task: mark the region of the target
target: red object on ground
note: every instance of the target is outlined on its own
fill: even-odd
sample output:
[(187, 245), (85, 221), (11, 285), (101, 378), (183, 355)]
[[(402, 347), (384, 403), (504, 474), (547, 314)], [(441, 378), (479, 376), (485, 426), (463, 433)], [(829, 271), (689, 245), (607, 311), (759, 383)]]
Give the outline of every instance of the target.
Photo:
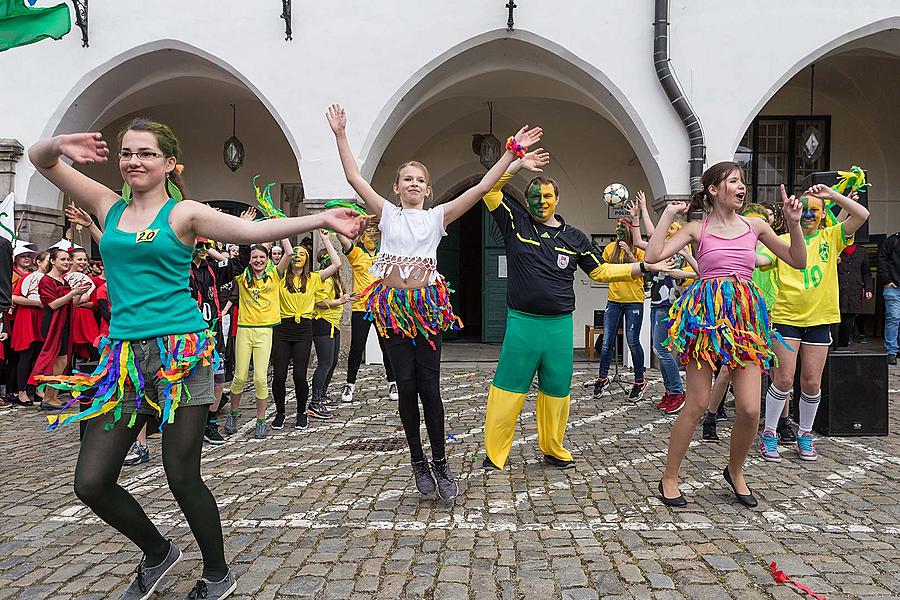
[(794, 580), (777, 568), (777, 563), (773, 561), (770, 565), (774, 580), (780, 584), (789, 584), (816, 600), (827, 600), (826, 597), (813, 591), (811, 588)]

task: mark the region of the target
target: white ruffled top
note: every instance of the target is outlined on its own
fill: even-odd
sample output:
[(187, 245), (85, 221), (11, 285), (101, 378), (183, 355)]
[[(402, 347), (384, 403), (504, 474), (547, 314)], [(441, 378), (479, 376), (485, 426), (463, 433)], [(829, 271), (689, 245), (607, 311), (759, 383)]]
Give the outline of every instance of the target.
[(444, 208), (442, 204), (428, 210), (403, 208), (385, 201), (379, 225), (381, 236), (380, 251), (370, 271), (376, 277), (385, 278), (392, 273), (395, 268), (399, 270), (399, 276), (405, 280), (412, 278), (423, 281), (428, 285), (434, 284), (440, 276), (437, 267), (436, 251), (442, 237), (447, 235), (444, 225)]

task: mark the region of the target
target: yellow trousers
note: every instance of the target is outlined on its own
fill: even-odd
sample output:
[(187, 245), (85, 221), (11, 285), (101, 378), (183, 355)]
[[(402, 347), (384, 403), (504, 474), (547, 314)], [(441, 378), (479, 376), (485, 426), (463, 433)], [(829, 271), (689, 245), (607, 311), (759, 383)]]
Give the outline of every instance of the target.
[(252, 356), (254, 368), (253, 380), (256, 399), (268, 399), (267, 373), (269, 365), (272, 346), (273, 327), (239, 327), (235, 340), (235, 368), (231, 386), (231, 393), (238, 394), (242, 393), (248, 378), (250, 361)]
[[(516, 425), (526, 394), (506, 391), (492, 385), (488, 397), (484, 436), (486, 454), (494, 464), (503, 469), (511, 450)], [(567, 461), (573, 460), (571, 453), (563, 447), (563, 440), (568, 419), (570, 404), (570, 395), (563, 397), (553, 397), (539, 391), (537, 397), (536, 418), (537, 422), (539, 447), (543, 454)]]

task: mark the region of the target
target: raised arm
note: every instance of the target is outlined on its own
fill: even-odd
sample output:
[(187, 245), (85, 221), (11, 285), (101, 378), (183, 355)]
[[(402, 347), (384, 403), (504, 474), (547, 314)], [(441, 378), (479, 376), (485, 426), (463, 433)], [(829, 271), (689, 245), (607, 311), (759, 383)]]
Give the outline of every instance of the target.
[(666, 240), (666, 234), (676, 215), (686, 213), (688, 205), (682, 202), (671, 202), (667, 206), (648, 243), (645, 254), (645, 260), (651, 264), (671, 257), (696, 238), (698, 226), (696, 222), (690, 222), (680, 229), (670, 238)]
[(869, 212), (867, 208), (823, 184), (818, 184), (813, 186), (806, 191), (806, 195), (812, 195), (827, 200), (833, 200), (841, 209), (842, 214), (846, 213), (848, 217), (843, 223), (843, 227), (844, 235), (849, 238), (862, 226), (869, 217)]
[(346, 237), (340, 234), (335, 234), (341, 246), (343, 253), (347, 253), (352, 249), (353, 245), (352, 241)]
[(340, 104), (333, 104), (328, 109), (326, 117), (335, 136), (339, 155), (346, 179), (367, 206), (375, 215), (380, 217), (386, 199), (377, 193), (367, 181), (361, 175), (356, 161), (346, 136), (346, 112)]
[(78, 133), (41, 139), (29, 148), (28, 153), (29, 159), (38, 171), (72, 200), (86, 207), (103, 222), (109, 209), (120, 197), (115, 192), (80, 172), (60, 159), (63, 155), (77, 164), (87, 165), (106, 162), (109, 158), (109, 148), (100, 133)]
[(342, 264), (340, 256), (333, 244), (330, 238), (330, 235), (323, 235), (320, 231), (319, 234), (332, 263), (327, 267), (319, 271), (319, 275), (323, 281), (335, 274), (340, 268)]
[(281, 258), (276, 266), (279, 276), (284, 276), (284, 275), (289, 267), (293, 253), (293, 249), (290, 240), (286, 238), (281, 240), (282, 251), (283, 250)]
[(805, 240), (800, 224), (802, 209), (800, 202), (793, 196), (787, 197), (784, 185), (780, 187), (783, 203), (783, 213), (790, 237), (790, 244), (781, 239), (767, 223), (759, 219), (750, 219), (751, 224), (758, 232), (759, 241), (769, 248), (774, 255), (795, 269), (802, 270), (806, 268), (807, 260), (806, 245)]
[(66, 217), (69, 221), (77, 225), (88, 228), (92, 238), (98, 245), (102, 236), (102, 231), (87, 212), (77, 207), (74, 203), (71, 203), (64, 208)]
[[(491, 167), (479, 183), (448, 203), (444, 204), (444, 223), (445, 227), (460, 217), (482, 198), (490, 192), (493, 187), (510, 166), (515, 158), (513, 151), (507, 149), (497, 162)], [(539, 128), (528, 129), (527, 125), (521, 128), (514, 137), (515, 143), (521, 147), (526, 148), (539, 141), (543, 131)]]

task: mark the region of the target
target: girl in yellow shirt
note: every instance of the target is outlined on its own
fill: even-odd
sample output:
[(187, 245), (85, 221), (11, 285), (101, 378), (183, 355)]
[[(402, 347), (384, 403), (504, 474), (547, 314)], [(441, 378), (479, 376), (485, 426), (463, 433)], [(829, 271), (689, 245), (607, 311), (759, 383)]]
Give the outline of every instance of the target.
[(340, 270), (341, 261), (329, 237), (322, 236), (323, 242), (332, 263), (321, 270), (311, 272), (309, 253), (305, 246), (295, 246), (291, 257), (290, 270), (284, 279), (280, 289), (281, 323), (273, 329), (273, 375), (272, 392), (276, 407), (276, 414), (272, 422), (272, 429), (282, 429), (285, 421), (285, 410), (286, 382), (289, 364), (293, 361), (293, 379), (297, 404), (296, 428), (304, 429), (308, 426), (307, 403), (309, 395), (307, 376), (313, 337), (313, 324), (316, 310), (315, 305), (317, 295), (323, 287), (323, 282)]
[[(316, 350), (317, 366), (313, 376), (312, 399), (307, 412), (309, 416), (325, 419), (331, 418), (332, 414), (326, 406), (327, 389), (338, 361), (340, 349), (340, 324), (344, 304), (351, 303), (354, 299), (354, 295), (345, 292), (339, 270), (335, 269), (332, 275), (324, 280), (322, 286), (316, 291), (315, 318), (313, 325), (313, 341)], [(319, 252), (319, 261), (323, 268), (336, 259), (325, 252)]]

